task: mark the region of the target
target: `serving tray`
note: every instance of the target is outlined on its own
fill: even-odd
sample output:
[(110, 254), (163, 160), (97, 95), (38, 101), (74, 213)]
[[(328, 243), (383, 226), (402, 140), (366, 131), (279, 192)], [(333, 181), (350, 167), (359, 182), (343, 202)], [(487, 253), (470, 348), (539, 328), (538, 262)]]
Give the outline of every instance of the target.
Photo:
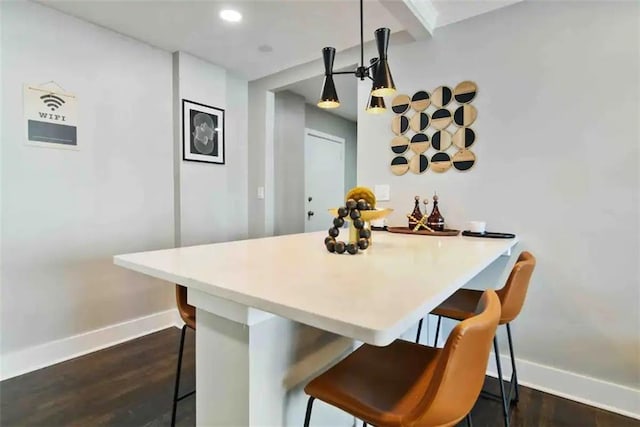
[(509, 233), (490, 232), (478, 233), (466, 230), (462, 232), (462, 236), (475, 237), (484, 238), (507, 239), (515, 238), (516, 236), (515, 234)]
[(393, 233), (407, 234), (416, 235), (441, 236), (457, 236), (460, 232), (460, 230), (446, 229), (443, 231), (432, 231), (421, 229), (423, 230), (414, 231), (410, 228), (406, 227), (387, 227), (387, 231)]

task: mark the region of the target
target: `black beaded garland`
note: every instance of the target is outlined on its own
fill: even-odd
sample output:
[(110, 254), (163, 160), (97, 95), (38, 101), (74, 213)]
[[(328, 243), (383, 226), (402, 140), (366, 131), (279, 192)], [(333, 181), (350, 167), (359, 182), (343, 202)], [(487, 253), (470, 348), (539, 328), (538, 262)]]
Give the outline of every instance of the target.
[[(369, 244), (369, 243), (368, 239), (364, 238), (360, 238), (358, 241), (358, 245), (359, 249), (364, 250), (368, 248)], [(331, 250), (330, 251), (331, 253)]]
[(348, 245), (347, 243), (347, 252), (350, 254), (355, 255), (358, 251), (358, 245), (357, 245), (353, 243), (349, 243)]
[[(324, 242), (327, 249), (330, 253), (336, 253), (341, 254), (347, 252), (353, 255), (357, 254), (359, 250), (363, 250), (367, 249), (370, 243), (371, 231), (365, 228), (365, 223), (361, 216), (360, 210), (368, 210), (372, 207), (363, 199), (356, 201), (350, 198), (343, 207), (339, 207), (337, 211), (338, 216), (333, 219), (333, 226), (328, 230), (329, 236), (325, 238)], [(351, 218), (353, 225), (358, 231), (359, 240), (355, 243), (347, 243), (336, 240), (340, 232), (340, 228), (344, 225), (347, 215)]]

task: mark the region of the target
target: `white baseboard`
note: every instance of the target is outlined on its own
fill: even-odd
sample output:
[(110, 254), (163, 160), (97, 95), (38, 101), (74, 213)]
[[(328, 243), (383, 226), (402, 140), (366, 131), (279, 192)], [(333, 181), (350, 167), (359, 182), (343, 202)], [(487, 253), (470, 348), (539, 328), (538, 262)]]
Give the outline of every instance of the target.
[[(640, 419), (640, 390), (604, 381), (574, 373), (516, 358), (516, 362), (519, 383), (524, 386), (544, 392), (633, 418)], [(503, 372), (503, 376), (507, 381), (510, 377), (512, 370), (509, 356), (500, 354), (501, 364)], [(497, 378), (497, 372), (494, 353), (491, 352), (487, 374)]]
[(173, 326), (182, 327), (182, 322), (176, 308), (164, 311), (134, 319), (58, 340), (12, 352), (2, 356), (0, 362), (0, 380), (4, 380), (80, 356), (102, 349)]

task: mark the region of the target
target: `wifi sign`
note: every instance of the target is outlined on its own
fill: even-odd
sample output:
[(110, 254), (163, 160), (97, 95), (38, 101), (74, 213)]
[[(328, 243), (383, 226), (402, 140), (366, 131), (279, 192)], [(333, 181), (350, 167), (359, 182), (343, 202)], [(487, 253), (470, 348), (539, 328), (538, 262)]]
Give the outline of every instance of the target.
[(63, 99), (55, 95), (51, 94), (47, 94), (40, 97), (44, 104), (52, 110), (50, 111), (54, 111), (64, 104), (65, 102)]

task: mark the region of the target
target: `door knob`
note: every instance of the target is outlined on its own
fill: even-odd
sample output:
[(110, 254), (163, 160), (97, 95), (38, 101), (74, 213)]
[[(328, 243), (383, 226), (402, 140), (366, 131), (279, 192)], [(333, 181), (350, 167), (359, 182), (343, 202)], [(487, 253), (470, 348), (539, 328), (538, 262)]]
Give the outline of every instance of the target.
[(307, 213), (308, 219), (310, 219), (314, 214), (314, 212), (310, 210)]

